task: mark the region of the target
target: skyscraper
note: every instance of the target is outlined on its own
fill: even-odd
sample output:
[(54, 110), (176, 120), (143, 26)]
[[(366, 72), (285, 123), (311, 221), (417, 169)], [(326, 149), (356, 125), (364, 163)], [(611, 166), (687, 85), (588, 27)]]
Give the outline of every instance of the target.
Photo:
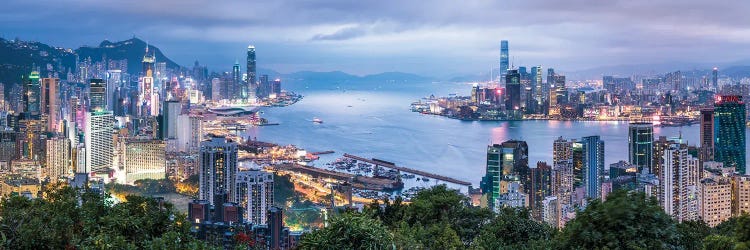
[(256, 62), (255, 47), (249, 44), (247, 52), (247, 83), (248, 89), (247, 98), (255, 98), (257, 93), (256, 70)]
[(60, 118), (59, 95), (59, 78), (42, 78), (41, 113), (47, 115), (47, 132), (60, 132), (59, 124), (61, 119)]
[(239, 62), (235, 62), (232, 69), (232, 92), (231, 92), (235, 100), (236, 99), (241, 99), (246, 98), (247, 94), (247, 85), (243, 85), (241, 79), (240, 67)]
[(39, 114), (40, 112), (41, 87), (39, 81), (40, 77), (38, 71), (32, 71), (27, 80), (25, 81), (23, 91), (24, 95), (23, 95), (25, 111), (33, 114)]
[(177, 139), (178, 116), (182, 113), (182, 106), (180, 102), (176, 101), (165, 101), (163, 107), (163, 112), (161, 124), (162, 128), (162, 133), (161, 138), (165, 140)]
[(234, 202), (238, 203), (245, 210), (247, 221), (256, 224), (267, 224), (267, 212), (273, 205), (274, 200), (273, 191), (273, 174), (271, 173), (258, 170), (237, 171), (236, 184), (236, 195)]
[(73, 174), (71, 154), (71, 144), (69, 139), (63, 136), (48, 139), (46, 142), (46, 162), (47, 176), (52, 183), (58, 181), (62, 178), (70, 176)]
[(698, 192), (699, 173), (698, 166), (698, 159), (688, 153), (688, 145), (677, 142), (671, 142), (669, 146), (665, 151), (663, 158), (664, 159), (659, 179), (660, 191), (659, 199), (665, 212), (680, 221), (698, 220), (698, 202), (697, 198)]
[(106, 84), (103, 79), (90, 79), (89, 94), (89, 112), (99, 111), (103, 111), (107, 109), (106, 105), (107, 103), (106, 94), (107, 96)]
[(601, 197), (601, 185), (603, 180), (604, 168), (604, 141), (601, 140), (599, 136), (590, 136), (586, 137), (583, 137), (581, 141), (583, 152), (583, 170), (584, 176), (583, 182), (585, 189), (587, 199), (588, 198), (596, 199)]
[(535, 168), (529, 168), (530, 173), (529, 174), (530, 184), (526, 189), (528, 193), (529, 202), (532, 212), (532, 216), (538, 220), (541, 221), (543, 217), (543, 200), (552, 194), (552, 167), (544, 162), (538, 162)]
[(648, 169), (648, 171), (652, 171), (653, 145), (653, 123), (637, 122), (634, 123), (630, 123), (629, 128), (629, 135), (628, 139), (629, 145), (629, 163), (638, 167), (638, 172), (644, 169)]
[(506, 40), (502, 40), (500, 46), (500, 63), (499, 72), (501, 77), (507, 74), (507, 72), (510, 68), (509, 59), (509, 54), (508, 41)]
[(494, 205), (497, 199), (503, 194), (507, 194), (512, 183), (516, 183), (520, 185), (527, 182), (529, 176), (528, 155), (528, 147), (525, 141), (510, 140), (499, 144), (488, 145), (487, 156), (486, 174), (482, 179), (481, 188), (486, 197), (487, 204), (491, 209), (495, 209)]
[(700, 141), (701, 161), (713, 161), (714, 139), (714, 109), (702, 109), (700, 112)]
[(512, 110), (513, 111), (518, 111), (521, 107), (521, 92), (520, 75), (518, 70), (512, 69), (513, 70), (508, 70), (505, 76), (506, 89), (507, 97), (505, 103), (506, 109), (510, 114)]
[(712, 86), (711, 87), (715, 88), (713, 89), (718, 89), (718, 68), (716, 67), (714, 67), (712, 73), (712, 78), (711, 82)]
[(200, 157), (199, 162), (200, 166), (199, 175), (199, 200), (207, 200), (213, 205), (220, 205), (227, 201), (233, 200), (236, 186), (237, 160), (237, 151), (238, 153), (237, 143), (222, 137), (214, 137), (209, 140), (201, 143)]
[(746, 149), (745, 145), (746, 135), (746, 108), (741, 96), (733, 95), (728, 96), (718, 96), (714, 106), (714, 156), (716, 161), (723, 162), (725, 167), (734, 167), (740, 174), (749, 174), (746, 171)]
[(113, 164), (113, 153), (114, 147), (112, 137), (115, 121), (112, 112), (106, 111), (99, 111), (95, 112), (86, 112), (86, 123), (84, 136), (86, 149), (85, 152), (85, 173), (106, 173)]

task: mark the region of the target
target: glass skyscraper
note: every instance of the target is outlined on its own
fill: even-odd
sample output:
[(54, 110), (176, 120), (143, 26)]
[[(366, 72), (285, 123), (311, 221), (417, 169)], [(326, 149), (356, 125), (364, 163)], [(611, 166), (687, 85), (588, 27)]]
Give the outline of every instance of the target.
[(509, 56), (508, 41), (506, 40), (502, 40), (501, 42), (500, 57), (500, 75), (501, 77), (507, 73), (507, 72), (510, 68), (509, 60)]
[[(520, 75), (518, 70), (509, 70), (505, 77), (505, 82), (506, 94), (505, 107), (510, 117), (511, 113), (513, 116), (520, 115), (518, 111), (521, 107), (521, 92)], [(514, 114), (518, 112), (519, 114)]]
[(743, 174), (747, 174), (746, 169), (746, 149), (745, 145), (746, 135), (746, 108), (742, 100), (742, 96), (730, 95), (732, 96), (718, 96), (714, 105), (714, 160), (721, 162), (727, 167), (735, 167), (737, 172)]
[(601, 187), (604, 170), (604, 141), (601, 140), (599, 136), (586, 136), (588, 137), (583, 137), (581, 141), (583, 154), (583, 167), (585, 195), (588, 198), (596, 199), (601, 197), (602, 190)]
[(256, 62), (255, 47), (249, 44), (247, 52), (247, 72), (246, 70), (247, 78), (247, 89), (248, 87), (247, 96), (255, 99), (256, 95), (257, 86), (256, 77)]
[(649, 171), (653, 171), (652, 167), (653, 151), (653, 123), (637, 122), (629, 124), (629, 134), (628, 138), (629, 148), (629, 163), (638, 167), (638, 172), (640, 172), (644, 169), (648, 169)]
[(511, 182), (526, 183), (529, 178), (528, 155), (528, 147), (525, 141), (510, 140), (499, 144), (488, 145), (487, 156), (486, 174), (481, 180), (481, 188), (490, 209), (494, 209), (495, 202), (500, 195), (507, 193)]

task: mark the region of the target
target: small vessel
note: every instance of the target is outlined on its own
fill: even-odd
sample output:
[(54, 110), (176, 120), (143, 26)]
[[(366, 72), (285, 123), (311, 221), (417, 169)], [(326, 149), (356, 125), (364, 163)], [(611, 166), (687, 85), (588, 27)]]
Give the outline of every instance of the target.
[(322, 121), (321, 119), (316, 117), (315, 119), (314, 117), (313, 121), (312, 119), (313, 123), (319, 124), (323, 123), (323, 119)]

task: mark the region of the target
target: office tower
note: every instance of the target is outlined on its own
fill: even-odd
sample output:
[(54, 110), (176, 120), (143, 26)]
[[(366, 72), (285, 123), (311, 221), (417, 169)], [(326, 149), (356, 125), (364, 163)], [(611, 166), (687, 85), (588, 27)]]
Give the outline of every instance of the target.
[(700, 209), (699, 211), (700, 217), (709, 227), (714, 227), (732, 217), (732, 201), (731, 197), (732, 193), (732, 186), (730, 181), (728, 178), (720, 176), (713, 176), (715, 177), (703, 179), (700, 184)]
[(12, 130), (4, 129), (0, 131), (0, 162), (9, 162), (18, 158), (18, 144), (17, 140), (18, 133)]
[(24, 82), (23, 95), (25, 111), (32, 114), (40, 114), (40, 104), (41, 94), (40, 77), (38, 71), (32, 71), (27, 80)]
[(247, 73), (248, 98), (255, 98), (257, 93), (256, 71), (256, 62), (255, 47), (249, 44), (247, 54), (247, 70), (246, 75)]
[(528, 163), (528, 147), (525, 141), (510, 140), (499, 144), (488, 145), (487, 156), (486, 174), (482, 179), (481, 189), (486, 196), (487, 205), (492, 209), (495, 209), (495, 204), (500, 195), (509, 193), (511, 183), (518, 183), (518, 190), (521, 194), (523, 191), (522, 183), (527, 182), (529, 170)]
[(157, 62), (155, 63), (155, 67), (154, 69), (155, 73), (154, 73), (157, 79), (165, 79), (169, 76), (167, 76), (166, 67), (166, 62)]
[(512, 111), (519, 110), (521, 107), (521, 92), (520, 75), (518, 70), (507, 70), (505, 77), (505, 84), (507, 99), (506, 97), (505, 106), (506, 110), (510, 113)]
[(697, 195), (699, 178), (698, 159), (688, 153), (688, 145), (676, 142), (672, 142), (665, 151), (663, 158), (662, 172), (659, 176), (660, 192), (659, 199), (665, 212), (674, 218), (679, 221), (688, 221), (698, 219), (698, 204)]
[(202, 138), (203, 133), (202, 120), (202, 116), (194, 115), (183, 114), (177, 116), (177, 151), (182, 152), (198, 152)]
[(113, 164), (113, 152), (114, 148), (113, 141), (113, 133), (115, 120), (111, 111), (99, 111), (97, 112), (86, 112), (85, 133), (84, 132), (85, 142), (85, 168), (84, 173), (107, 173)]
[(746, 108), (741, 96), (735, 95), (728, 96), (718, 96), (714, 106), (714, 158), (716, 161), (723, 162), (726, 167), (733, 167), (741, 174), (749, 174), (746, 171), (746, 149), (745, 145), (746, 135)]
[(718, 68), (716, 67), (714, 67), (712, 71), (712, 74), (711, 87), (715, 89), (718, 89)]
[(552, 195), (552, 167), (544, 162), (538, 162), (536, 168), (530, 168), (530, 185), (524, 188), (527, 190), (530, 205), (532, 213), (532, 217), (540, 221), (542, 221), (543, 200), (548, 196)]
[(278, 78), (274, 80), (271, 85), (271, 94), (274, 94), (277, 99), (281, 94), (281, 79), (278, 79)]
[(126, 178), (125, 182), (131, 184), (138, 180), (149, 179), (164, 179), (166, 174), (166, 166), (165, 151), (166, 145), (164, 141), (160, 140), (126, 140), (125, 142), (124, 167), (125, 165)]
[(218, 78), (212, 78), (211, 81), (211, 100), (215, 102), (216, 102), (222, 99), (221, 86), (222, 81)]
[(270, 88), (271, 88), (269, 80), (267, 74), (266, 76), (265, 74), (260, 76), (259, 82), (259, 86), (257, 91), (257, 95), (260, 97), (268, 97), (271, 91)]
[(107, 110), (113, 111), (120, 107), (118, 100), (120, 95), (116, 92), (120, 89), (122, 80), (122, 70), (108, 70), (106, 80), (106, 88), (107, 92), (106, 96), (107, 104), (106, 103)]
[(73, 172), (71, 154), (71, 144), (69, 139), (63, 136), (48, 139), (46, 142), (46, 162), (47, 176), (51, 182), (55, 182), (66, 177), (72, 176)]
[(702, 161), (713, 161), (714, 139), (714, 109), (701, 109), (700, 114), (700, 136), (701, 158)]
[(103, 79), (90, 79), (89, 92), (89, 112), (99, 111), (103, 111), (107, 110), (106, 104), (107, 102), (106, 97), (107, 93), (106, 84)]
[(541, 104), (544, 97), (542, 77), (542, 67), (540, 66), (535, 66), (531, 68), (531, 77), (532, 95), (536, 105), (540, 105)]
[(27, 160), (44, 161), (45, 157), (46, 149), (43, 145), (43, 139), (46, 135), (46, 121), (42, 119), (37, 115), (26, 116), (25, 114), (21, 114), (22, 117), (18, 121), (20, 136), (19, 140), (21, 148), (21, 157)]
[(553, 164), (551, 180), (552, 195), (556, 196), (561, 207), (568, 206), (572, 206), (572, 199), (574, 178), (573, 165), (573, 145), (576, 141), (567, 141), (561, 137), (553, 142)]
[(629, 163), (633, 165), (637, 166), (639, 174), (643, 169), (647, 169), (650, 174), (652, 170), (653, 148), (653, 123), (635, 122), (629, 125), (628, 141), (629, 145)]
[(59, 78), (43, 78), (41, 86), (42, 90), (40, 104), (41, 102), (41, 113), (47, 116), (47, 132), (59, 132), (60, 115), (59, 98)]
[(239, 62), (235, 62), (232, 69), (232, 92), (234, 96), (234, 99), (241, 99), (247, 96), (247, 87), (242, 85), (241, 78), (240, 67)]
[(585, 189), (587, 199), (588, 198), (596, 199), (601, 197), (601, 184), (603, 180), (604, 166), (604, 141), (600, 140), (600, 136), (589, 136), (582, 138), (581, 142), (583, 154), (583, 174), (584, 172), (583, 182)]
[(508, 41), (506, 40), (502, 40), (500, 46), (500, 62), (499, 73), (500, 77), (502, 77), (508, 73), (506, 72), (510, 69), (509, 58), (509, 54)]
[(244, 210), (248, 222), (256, 225), (263, 224), (267, 224), (268, 212), (273, 205), (274, 200), (273, 191), (273, 174), (271, 173), (258, 170), (246, 170), (242, 171), (238, 171), (236, 177), (236, 197), (233, 201), (239, 204)]
[(737, 216), (741, 215), (745, 213), (750, 213), (750, 176), (744, 175), (734, 175), (731, 180), (732, 184), (732, 211), (733, 215)]
[(236, 185), (237, 161), (237, 143), (222, 137), (214, 137), (209, 140), (201, 143), (200, 157), (199, 162), (200, 166), (199, 175), (199, 199), (203, 200), (207, 200), (213, 205), (223, 204), (225, 201), (232, 200)]
[(144, 57), (143, 58), (142, 63), (142, 67), (141, 76), (145, 77), (149, 77), (153, 78), (154, 74), (155, 54), (155, 52), (152, 52), (152, 54), (149, 54), (149, 46), (147, 45), (145, 49)]
[(177, 139), (178, 116), (182, 113), (182, 104), (178, 101), (164, 101), (163, 110), (162, 120), (160, 125), (162, 126), (162, 133), (161, 138), (165, 140)]

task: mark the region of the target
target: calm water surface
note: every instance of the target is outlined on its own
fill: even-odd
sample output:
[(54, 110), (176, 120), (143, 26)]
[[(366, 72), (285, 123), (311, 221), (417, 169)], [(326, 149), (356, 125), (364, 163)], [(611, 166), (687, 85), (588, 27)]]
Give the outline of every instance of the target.
[[(567, 138), (578, 138), (591, 135), (600, 135), (605, 142), (605, 165), (627, 159), (627, 136), (628, 124), (624, 122), (525, 121), (483, 122), (460, 121), (443, 117), (414, 113), (409, 110), (410, 103), (427, 95), (446, 96), (451, 93), (468, 96), (469, 86), (456, 84), (426, 84), (408, 87), (387, 85), (353, 88), (351, 84), (324, 88), (317, 88), (302, 84), (284, 86), (305, 96), (303, 100), (289, 107), (263, 109), (263, 117), (281, 125), (252, 128), (247, 131), (248, 135), (262, 141), (296, 145), (310, 151), (335, 150), (335, 154), (322, 156), (316, 165), (322, 165), (339, 157), (344, 153), (391, 161), (399, 165), (433, 172), (478, 184), (485, 171), (486, 145), (511, 139), (526, 140), (529, 146), (530, 162), (544, 161), (552, 162), (552, 142), (560, 136)], [(684, 127), (654, 128), (655, 136), (675, 137), (682, 134), (683, 139), (692, 144), (697, 144), (699, 135), (698, 125)], [(317, 117), (323, 120), (323, 124), (314, 124), (311, 120)]]

